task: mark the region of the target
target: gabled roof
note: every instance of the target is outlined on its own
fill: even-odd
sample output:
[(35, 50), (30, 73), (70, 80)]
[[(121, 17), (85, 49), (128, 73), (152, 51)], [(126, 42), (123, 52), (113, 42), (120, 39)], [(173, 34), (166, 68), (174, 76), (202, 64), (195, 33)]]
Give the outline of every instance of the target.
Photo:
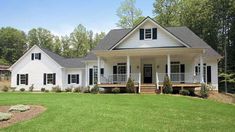
[(39, 47), (42, 51), (43, 51), (51, 58), (61, 66), (67, 68), (83, 68), (85, 67), (84, 63), (80, 62), (84, 59), (80, 58), (66, 58), (59, 55), (55, 53), (50, 51), (47, 49)]
[[(205, 55), (209, 57), (214, 57), (221, 58), (221, 55), (219, 54), (204, 41), (200, 38), (188, 28), (184, 26), (182, 27), (169, 27), (163, 28), (166, 30), (177, 38), (181, 41), (185, 43), (190, 47), (188, 48), (204, 48), (205, 50)], [(111, 30), (105, 37), (98, 45), (94, 50), (109, 50), (113, 47), (122, 39), (134, 29), (113, 29), (115, 30)]]

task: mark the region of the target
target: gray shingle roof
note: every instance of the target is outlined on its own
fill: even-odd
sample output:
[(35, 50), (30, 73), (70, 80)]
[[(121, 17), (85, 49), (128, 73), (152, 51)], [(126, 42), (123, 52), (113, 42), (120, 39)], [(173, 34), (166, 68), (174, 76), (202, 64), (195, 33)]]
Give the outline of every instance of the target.
[[(172, 34), (182, 41), (190, 46), (190, 47), (195, 48), (205, 48), (206, 50), (206, 51), (205, 55), (211, 57), (216, 57), (220, 58), (221, 56), (212, 48), (205, 42), (189, 29), (186, 27), (169, 27), (165, 28), (167, 30)], [(108, 50), (114, 46), (118, 42), (132, 30), (130, 29), (113, 29), (115, 30), (111, 30), (106, 36), (98, 45), (94, 50)]]
[(46, 49), (40, 47), (41, 50), (43, 51), (55, 61), (60, 65), (63, 67), (68, 68), (84, 68), (85, 66), (85, 64), (80, 61), (84, 60), (81, 58), (66, 58), (61, 56)]

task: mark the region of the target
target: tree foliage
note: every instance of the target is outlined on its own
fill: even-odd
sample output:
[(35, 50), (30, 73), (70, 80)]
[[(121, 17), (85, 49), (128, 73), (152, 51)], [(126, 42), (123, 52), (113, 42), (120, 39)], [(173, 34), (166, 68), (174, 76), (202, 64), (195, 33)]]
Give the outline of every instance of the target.
[(142, 11), (139, 9), (135, 7), (135, 2), (137, 1), (133, 0), (124, 0), (121, 4), (121, 5), (117, 10), (117, 15), (119, 18), (119, 22), (118, 20), (117, 26), (123, 28), (130, 28), (134, 27), (135, 23), (135, 21), (137, 21), (142, 15)]

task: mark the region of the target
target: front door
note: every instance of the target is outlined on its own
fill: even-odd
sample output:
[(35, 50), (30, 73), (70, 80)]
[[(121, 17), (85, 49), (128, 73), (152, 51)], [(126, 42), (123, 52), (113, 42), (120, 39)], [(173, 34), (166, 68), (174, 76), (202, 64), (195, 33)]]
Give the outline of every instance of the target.
[(144, 74), (144, 83), (152, 83), (152, 64), (144, 64), (144, 70), (143, 68)]

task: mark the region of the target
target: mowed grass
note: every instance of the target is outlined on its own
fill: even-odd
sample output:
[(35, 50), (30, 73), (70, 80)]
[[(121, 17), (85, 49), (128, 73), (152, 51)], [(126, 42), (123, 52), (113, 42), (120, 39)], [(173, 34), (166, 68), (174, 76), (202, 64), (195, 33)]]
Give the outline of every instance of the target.
[(83, 131), (94, 131), (98, 132), (111, 131), (113, 132), (118, 131), (171, 131), (228, 131), (235, 132), (235, 106), (230, 104), (224, 104), (208, 100), (198, 99), (188, 97), (163, 95), (106, 95), (100, 94), (96, 95), (88, 94), (60, 93), (0, 93), (0, 105), (25, 104), (37, 104), (45, 106), (47, 110), (39, 116), (33, 119), (19, 123), (4, 129), (0, 129), (0, 131), (9, 131), (16, 132), (20, 131), (25, 132), (35, 132), (39, 131), (46, 132), (57, 132), (64, 131), (62, 132)]

